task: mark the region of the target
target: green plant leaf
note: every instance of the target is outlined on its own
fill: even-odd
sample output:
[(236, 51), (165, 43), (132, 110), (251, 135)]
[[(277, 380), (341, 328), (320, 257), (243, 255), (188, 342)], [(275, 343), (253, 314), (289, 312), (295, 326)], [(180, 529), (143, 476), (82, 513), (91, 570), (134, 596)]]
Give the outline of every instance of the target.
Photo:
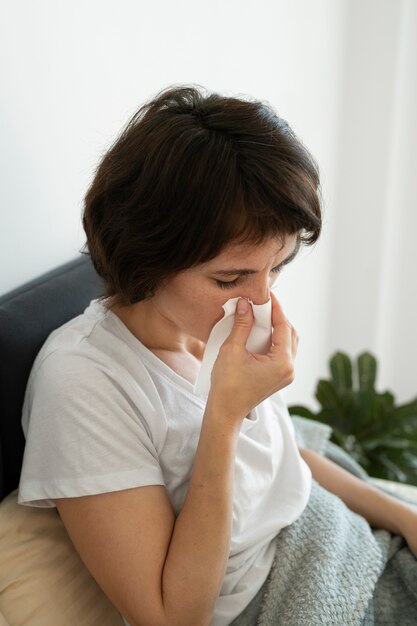
[(375, 386), (376, 375), (377, 369), (377, 365), (375, 357), (369, 353), (365, 352), (360, 355), (357, 360), (358, 370), (359, 389), (363, 391), (368, 390), (374, 390)]
[(413, 454), (411, 451), (406, 451), (404, 452), (404, 456), (407, 461), (408, 462), (410, 467), (414, 470), (416, 477), (416, 481), (417, 479), (417, 447), (414, 452)]
[(381, 394), (376, 393), (373, 389), (360, 391), (356, 394), (356, 409), (357, 415), (354, 421), (354, 432), (359, 440), (366, 440), (376, 436), (390, 434), (393, 430), (397, 423), (392, 419), (393, 405), (393, 395), (388, 392)]
[(403, 469), (396, 463), (391, 460), (386, 452), (381, 452), (379, 456), (382, 464), (386, 469), (390, 476), (389, 480), (395, 480), (399, 482), (407, 482), (407, 473), (403, 471)]
[(417, 426), (417, 399), (409, 403), (393, 408), (391, 412), (392, 417), (399, 423), (401, 423), (401, 427), (404, 427), (405, 424), (408, 424), (414, 427)]
[(291, 415), (303, 417), (310, 419), (316, 419), (316, 415), (309, 409), (307, 407), (295, 405), (291, 405), (293, 406), (288, 406), (288, 410), (290, 414)]
[(316, 390), (316, 398), (319, 401), (323, 408), (317, 416), (318, 420), (323, 421), (343, 432), (348, 433), (350, 429), (348, 414), (342, 400), (338, 394), (332, 382), (327, 380), (319, 380)]
[(396, 448), (404, 450), (410, 448), (414, 448), (417, 452), (416, 444), (408, 439), (392, 438), (386, 438), (376, 438), (361, 442), (362, 448), (367, 451), (372, 450), (378, 447), (392, 448)]
[(339, 394), (343, 394), (347, 391), (352, 391), (352, 364), (350, 358), (344, 353), (340, 352), (336, 352), (330, 360), (330, 368), (335, 389)]
[(376, 420), (372, 425), (365, 428), (361, 431), (361, 438), (366, 439), (376, 436), (381, 437), (389, 436), (394, 437), (400, 435), (412, 439), (417, 433), (417, 403), (416, 401), (397, 407), (392, 408), (389, 404), (384, 404), (384, 397), (389, 396), (394, 397), (387, 393), (378, 395), (378, 402), (381, 408), (387, 412), (382, 411), (382, 419)]
[(331, 381), (322, 379), (318, 382), (316, 390), (316, 398), (321, 404), (324, 409), (329, 409), (339, 414), (343, 418), (343, 413), (340, 398), (334, 385)]
[(348, 355), (339, 351), (334, 354), (329, 362), (331, 375), (330, 379), (318, 381), (315, 395), (321, 407), (317, 414), (306, 407), (292, 405), (289, 409), (289, 413), (324, 423), (331, 427), (330, 441), (340, 446), (371, 476), (417, 485), (417, 398), (401, 406), (395, 406), (395, 398), (391, 392), (378, 393), (375, 388), (377, 365), (375, 357), (367, 351), (357, 357), (355, 369)]
[(345, 446), (346, 435), (333, 426), (332, 428), (332, 432), (331, 434), (330, 441), (340, 446), (341, 448), (346, 449)]
[(378, 408), (374, 389), (357, 391), (353, 400), (353, 411), (354, 415), (352, 421), (352, 430), (360, 440), (367, 432), (372, 430), (379, 422)]
[(370, 476), (382, 478), (408, 484), (417, 485), (417, 471), (415, 465), (417, 462), (417, 457), (408, 450), (380, 448), (368, 452), (368, 457), (370, 461), (368, 472)]

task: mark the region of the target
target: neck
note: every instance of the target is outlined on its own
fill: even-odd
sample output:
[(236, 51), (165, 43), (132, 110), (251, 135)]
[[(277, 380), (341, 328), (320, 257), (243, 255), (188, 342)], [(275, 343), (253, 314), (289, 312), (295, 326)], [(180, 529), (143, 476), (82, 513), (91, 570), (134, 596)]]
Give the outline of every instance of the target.
[(154, 352), (168, 352), (185, 355), (189, 354), (201, 362), (205, 348), (205, 343), (193, 337), (173, 332), (174, 328), (172, 323), (161, 316), (150, 302), (143, 301), (133, 305), (127, 306), (114, 305), (109, 308), (124, 324), (133, 335), (150, 350)]

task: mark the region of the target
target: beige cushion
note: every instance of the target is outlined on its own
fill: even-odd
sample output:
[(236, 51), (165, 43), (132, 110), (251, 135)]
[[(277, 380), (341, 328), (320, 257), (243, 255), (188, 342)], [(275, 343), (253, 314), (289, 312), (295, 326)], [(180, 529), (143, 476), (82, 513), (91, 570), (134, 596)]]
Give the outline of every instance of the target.
[(0, 503), (0, 626), (123, 626), (123, 621), (119, 613), (92, 577), (75, 551), (56, 509), (41, 509), (17, 504), (17, 489)]

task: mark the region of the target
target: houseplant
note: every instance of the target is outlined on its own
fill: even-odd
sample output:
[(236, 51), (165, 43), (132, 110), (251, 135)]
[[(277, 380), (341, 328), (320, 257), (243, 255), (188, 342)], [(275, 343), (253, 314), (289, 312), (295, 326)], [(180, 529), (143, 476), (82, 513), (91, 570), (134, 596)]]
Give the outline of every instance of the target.
[(381, 393), (376, 391), (375, 386), (377, 371), (377, 362), (375, 357), (368, 352), (361, 353), (354, 362), (344, 352), (336, 352), (329, 361), (331, 376), (329, 380), (318, 380), (315, 396), (322, 407), (316, 414), (306, 407), (293, 405), (288, 407), (290, 414), (307, 418), (327, 424), (333, 429), (330, 440), (348, 452), (366, 471), (370, 476), (409, 484), (417, 486), (417, 398), (406, 404), (396, 406), (394, 395), (388, 391)]

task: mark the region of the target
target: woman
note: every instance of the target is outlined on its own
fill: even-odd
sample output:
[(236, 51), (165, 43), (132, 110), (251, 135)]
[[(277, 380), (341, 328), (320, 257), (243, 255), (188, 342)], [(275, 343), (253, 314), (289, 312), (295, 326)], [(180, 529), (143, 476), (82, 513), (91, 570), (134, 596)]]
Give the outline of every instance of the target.
[[(293, 381), (298, 335), (284, 314), (272, 288), (279, 272), (295, 257), (301, 245), (312, 245), (320, 235), (321, 223), (318, 169), (313, 159), (285, 122), (263, 103), (208, 94), (194, 87), (171, 87), (140, 108), (102, 160), (86, 197), (83, 221), (90, 256), (105, 286), (102, 294), (84, 313), (51, 334), (37, 358), (28, 383), (22, 420), (27, 438), (18, 502), (35, 506), (56, 506), (74, 544), (88, 569), (131, 626), (193, 626), (253, 623), (273, 560), (277, 533), (300, 516), (309, 498), (312, 475), (375, 523), (395, 527), (413, 515), (412, 508), (368, 488), (367, 492), (346, 472), (308, 450), (297, 450), (293, 426), (279, 392)], [(211, 329), (223, 316), (223, 304), (231, 298), (239, 298), (232, 331), (220, 349), (211, 374), (211, 387), (206, 401), (193, 391)], [(271, 302), (272, 344), (268, 354), (250, 354), (245, 346), (254, 322), (250, 300), (254, 305)], [(256, 407), (256, 419), (246, 419)]]

